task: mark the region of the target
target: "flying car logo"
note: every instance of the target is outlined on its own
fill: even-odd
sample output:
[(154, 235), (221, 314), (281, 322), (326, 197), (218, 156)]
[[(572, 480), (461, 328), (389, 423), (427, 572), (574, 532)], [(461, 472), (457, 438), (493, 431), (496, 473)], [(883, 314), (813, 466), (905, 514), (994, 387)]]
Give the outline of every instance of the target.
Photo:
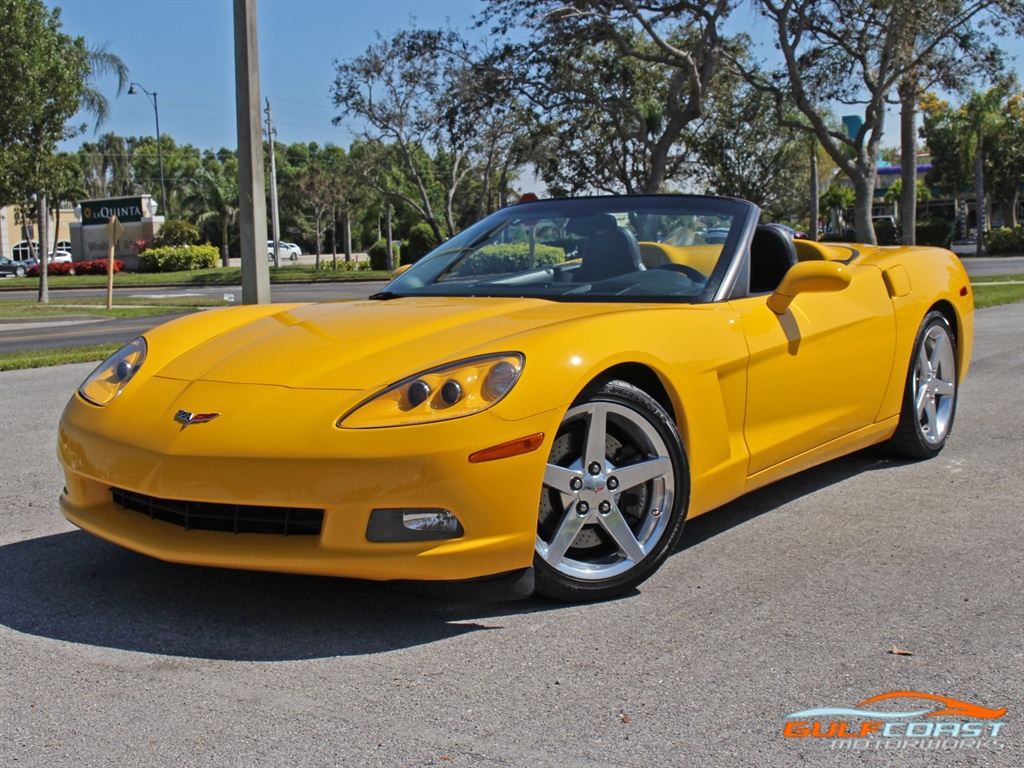
[(183, 429), (192, 424), (201, 424), (206, 423), (220, 416), (220, 413), (194, 413), (183, 410), (179, 410), (174, 417), (175, 421), (183, 425)]

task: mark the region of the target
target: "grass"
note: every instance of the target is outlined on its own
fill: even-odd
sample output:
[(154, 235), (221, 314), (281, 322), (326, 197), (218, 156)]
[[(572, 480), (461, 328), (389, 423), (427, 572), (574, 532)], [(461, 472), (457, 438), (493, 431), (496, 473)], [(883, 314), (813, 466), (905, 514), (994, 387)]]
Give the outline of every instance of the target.
[(56, 365), (89, 362), (98, 362), (105, 359), (124, 345), (120, 343), (44, 350), (33, 350), (0, 354), (0, 371), (45, 367)]
[(224, 306), (229, 303), (218, 299), (203, 297), (157, 298), (140, 297), (136, 298), (117, 298), (115, 306), (107, 311), (105, 299), (93, 298), (86, 298), (52, 301), (48, 304), (40, 304), (34, 300), (0, 300), (0, 319), (27, 319), (47, 317), (77, 316), (86, 315), (103, 318), (122, 318), (161, 314), (169, 312), (210, 307)]
[[(208, 269), (163, 273), (149, 273), (123, 272), (114, 275), (114, 286), (119, 287), (171, 284), (182, 285), (241, 285), (241, 267), (218, 267)], [(279, 268), (269, 267), (271, 282), (291, 282), (295, 281), (328, 282), (355, 280), (379, 280), (388, 278), (390, 273), (383, 271), (363, 271), (322, 269), (318, 271), (311, 265), (294, 265)], [(76, 276), (49, 276), (48, 285), (53, 288), (106, 286), (107, 275), (80, 275)], [(23, 290), (38, 288), (39, 277), (14, 278), (0, 280), (0, 290)]]
[[(988, 285), (972, 285), (974, 293), (975, 308), (982, 308), (1024, 301), (1024, 282), (1011, 283), (1001, 280)], [(1021, 280), (1021, 276), (1017, 276), (1017, 280)]]

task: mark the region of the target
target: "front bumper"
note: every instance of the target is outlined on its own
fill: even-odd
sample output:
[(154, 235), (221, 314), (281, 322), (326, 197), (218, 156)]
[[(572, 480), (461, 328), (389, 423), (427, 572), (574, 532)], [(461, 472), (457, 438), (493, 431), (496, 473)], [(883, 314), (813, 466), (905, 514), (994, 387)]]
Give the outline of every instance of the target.
[[(101, 409), (73, 397), (60, 422), (58, 456), (65, 470), (66, 485), (59, 507), (72, 524), (119, 545), (167, 561), (199, 565), (383, 580), (428, 581), (477, 579), (527, 568), (532, 564), (539, 497), (547, 454), (561, 414), (557, 410), (510, 422), (490, 411), (451, 421), (387, 429), (339, 430), (334, 423), (343, 405), (336, 392), (151, 379), (136, 397), (123, 396)], [(159, 498), (213, 503), (324, 509), (320, 535), (301, 536), (192, 530), (120, 507), (113, 498), (112, 487)], [(426, 508), (450, 509), (461, 522), (465, 534), (455, 539), (408, 542), (369, 542), (365, 534), (371, 511), (376, 508)], [(469, 463), (468, 456), (476, 451), (537, 432), (546, 434), (541, 448), (530, 453), (482, 463)], [(184, 404), (224, 414), (206, 424), (183, 427), (172, 416)], [(269, 424), (266, 413), (288, 413), (288, 424)]]

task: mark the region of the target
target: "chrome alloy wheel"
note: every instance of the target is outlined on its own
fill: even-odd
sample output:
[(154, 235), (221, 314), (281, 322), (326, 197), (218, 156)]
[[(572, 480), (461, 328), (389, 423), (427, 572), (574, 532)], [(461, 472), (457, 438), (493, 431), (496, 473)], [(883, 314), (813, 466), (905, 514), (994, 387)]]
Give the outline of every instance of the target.
[(922, 340), (918, 350), (913, 377), (913, 393), (918, 426), (923, 440), (931, 446), (940, 445), (946, 438), (951, 425), (955, 405), (956, 383), (956, 365), (954, 347), (947, 326), (937, 324), (930, 327)]
[(675, 471), (667, 444), (652, 423), (633, 408), (618, 403), (596, 400), (575, 406), (568, 411), (553, 444), (543, 481), (536, 545), (537, 556), (558, 573), (580, 581), (606, 580), (628, 572), (656, 548), (669, 527), (675, 500)]

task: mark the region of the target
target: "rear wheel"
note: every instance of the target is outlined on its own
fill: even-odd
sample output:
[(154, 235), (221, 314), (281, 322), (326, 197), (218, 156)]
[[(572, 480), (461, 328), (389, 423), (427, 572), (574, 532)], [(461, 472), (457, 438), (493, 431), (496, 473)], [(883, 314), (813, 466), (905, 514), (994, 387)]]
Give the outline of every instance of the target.
[(593, 600), (614, 597), (630, 591), (654, 573), (672, 551), (682, 534), (689, 494), (689, 472), (685, 453), (677, 428), (663, 408), (645, 392), (623, 381), (610, 381), (586, 396), (567, 411), (551, 448), (541, 494), (534, 562), (537, 592), (563, 600)]
[(897, 432), (881, 447), (887, 452), (893, 455), (916, 459), (927, 459), (936, 456), (945, 446), (951, 431), (955, 415), (958, 387), (956, 340), (946, 319), (940, 312), (931, 312), (924, 319), (918, 333), (910, 363)]

